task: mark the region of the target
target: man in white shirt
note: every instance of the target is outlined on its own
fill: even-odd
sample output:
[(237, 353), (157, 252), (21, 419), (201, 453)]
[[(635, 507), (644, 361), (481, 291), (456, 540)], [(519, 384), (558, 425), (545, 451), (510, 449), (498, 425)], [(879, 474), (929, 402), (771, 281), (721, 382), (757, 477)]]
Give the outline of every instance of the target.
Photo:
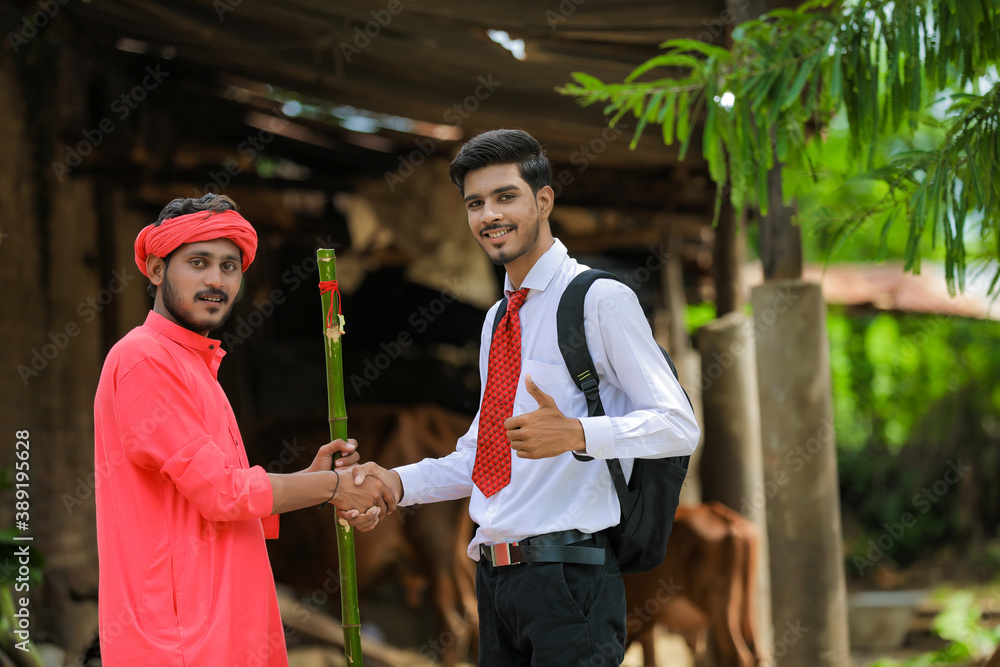
[[(506, 267), (505, 295), (524, 304), (503, 319), (520, 320), (520, 366), (512, 410), (490, 420), (501, 435), (504, 470), (492, 486), (484, 486), (479, 470), (485, 459), (482, 430), (491, 427), (484, 415), (496, 414), (491, 398), (481, 396), (481, 409), (451, 455), (385, 471), (368, 462), (369, 473), (379, 476), (403, 506), (470, 497), (470, 514), (478, 527), (467, 553), (479, 563), (477, 570), (481, 665), (619, 665), (624, 655), (626, 611), (623, 583), (616, 558), (602, 531), (620, 522), (620, 507), (608, 468), (604, 460), (581, 460), (577, 455), (599, 459), (620, 458), (626, 477), (631, 473), (632, 459), (690, 455), (701, 433), (683, 392), (657, 346), (633, 290), (617, 281), (599, 280), (588, 291), (585, 303), (585, 337), (600, 379), (600, 394), (607, 416), (588, 417), (585, 396), (574, 384), (557, 345), (555, 310), (570, 279), (588, 268), (569, 257), (564, 245), (552, 236), (548, 219), (554, 205), (550, 164), (537, 140), (520, 130), (494, 130), (474, 137), (461, 148), (449, 170), (466, 203), (470, 229), (491, 260)], [(488, 312), (481, 335), (480, 370), (484, 394), (491, 395), (496, 363), (490, 354), (496, 305)]]

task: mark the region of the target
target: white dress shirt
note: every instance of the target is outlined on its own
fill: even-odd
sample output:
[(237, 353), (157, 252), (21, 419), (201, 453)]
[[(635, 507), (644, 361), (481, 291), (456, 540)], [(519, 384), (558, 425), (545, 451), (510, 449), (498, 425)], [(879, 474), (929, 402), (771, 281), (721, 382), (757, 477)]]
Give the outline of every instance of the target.
[[(510, 484), (487, 499), (471, 480), (478, 434), (478, 414), (452, 454), (397, 468), (404, 490), (401, 506), (470, 497), (470, 515), (479, 527), (467, 553), (478, 561), (478, 545), (515, 541), (534, 535), (571, 529), (593, 534), (620, 522), (620, 506), (606, 462), (598, 459), (619, 458), (627, 478), (631, 474), (632, 459), (691, 455), (701, 434), (685, 395), (651, 335), (650, 327), (631, 288), (614, 280), (598, 280), (590, 287), (585, 300), (585, 336), (600, 379), (600, 395), (607, 416), (588, 417), (585, 396), (574, 384), (557, 345), (556, 313), (559, 300), (572, 278), (588, 268), (568, 256), (565, 246), (558, 239), (533, 266), (520, 287), (531, 289), (520, 311), (522, 355), (521, 372), (513, 409), (513, 416), (533, 411), (539, 406), (524, 386), (524, 376), (529, 374), (541, 390), (552, 397), (565, 416), (580, 418), (586, 438), (586, 453), (598, 460), (580, 462), (569, 452), (550, 458), (531, 460), (512, 455)], [(492, 328), (498, 303), (488, 311), (481, 336), (480, 370), (483, 387), (486, 383)], [(508, 296), (514, 289), (507, 276), (504, 290)]]

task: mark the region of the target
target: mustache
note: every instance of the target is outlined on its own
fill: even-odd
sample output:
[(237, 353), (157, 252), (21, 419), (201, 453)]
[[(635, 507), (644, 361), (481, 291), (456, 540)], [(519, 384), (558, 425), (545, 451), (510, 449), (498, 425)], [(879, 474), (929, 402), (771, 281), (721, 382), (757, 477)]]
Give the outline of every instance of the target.
[(195, 294), (195, 298), (198, 299), (206, 297), (212, 297), (219, 298), (222, 304), (228, 303), (229, 299), (228, 295), (224, 292), (212, 290), (207, 290)]
[(497, 224), (481, 228), (481, 234), (486, 234), (495, 231), (513, 229), (517, 226), (512, 224), (506, 223), (501, 224)]

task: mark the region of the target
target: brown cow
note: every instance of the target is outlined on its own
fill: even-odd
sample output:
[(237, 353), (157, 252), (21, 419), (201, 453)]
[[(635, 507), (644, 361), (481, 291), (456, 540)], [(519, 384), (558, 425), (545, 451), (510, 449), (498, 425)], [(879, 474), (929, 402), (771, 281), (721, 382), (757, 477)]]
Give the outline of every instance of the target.
[(714, 502), (703, 505), (678, 508), (664, 563), (649, 572), (625, 575), (628, 643), (638, 639), (642, 645), (645, 665), (656, 665), (653, 628), (658, 622), (681, 634), (699, 663), (705, 656), (707, 629), (711, 627), (721, 664), (727, 667), (751, 667), (758, 662), (754, 615), (758, 542), (756, 529), (750, 521), (721, 503)]
[[(400, 508), (371, 532), (355, 534), (358, 590), (361, 598), (392, 577), (404, 584), (409, 605), (419, 607), (422, 592), (426, 587), (441, 634), (418, 649), (422, 655), (452, 666), (469, 651), (474, 657), (478, 642), (478, 618), (475, 595), (474, 564), (465, 551), (472, 534), (472, 524), (468, 514), (468, 500), (435, 503), (417, 508)], [(372, 460), (387, 468), (451, 453), (458, 437), (468, 429), (470, 418), (433, 405), (407, 406), (351, 406), (347, 428), (350, 436), (358, 441), (362, 461)], [(309, 602), (326, 607), (339, 615), (339, 588), (337, 543), (333, 512), (328, 509), (295, 511), (281, 517), (280, 538), (267, 543), (275, 579), (292, 587)], [(288, 472), (308, 467), (317, 446), (327, 440), (326, 419), (321, 417), (307, 423), (274, 423), (257, 431), (247, 446), (250, 460), (274, 472)], [(273, 447), (283, 441), (283, 450), (276, 457)]]

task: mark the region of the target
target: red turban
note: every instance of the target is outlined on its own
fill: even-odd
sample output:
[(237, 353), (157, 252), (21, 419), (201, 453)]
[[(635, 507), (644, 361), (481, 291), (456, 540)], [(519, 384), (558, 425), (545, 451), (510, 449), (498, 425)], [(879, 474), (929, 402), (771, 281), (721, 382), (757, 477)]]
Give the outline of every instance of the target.
[(242, 250), (242, 268), (245, 272), (254, 259), (258, 243), (257, 234), (248, 221), (235, 211), (231, 210), (218, 211), (200, 211), (167, 219), (158, 226), (150, 225), (141, 230), (135, 241), (135, 261), (141, 272), (148, 277), (146, 262), (147, 256), (152, 255), (164, 258), (181, 245), (194, 242), (225, 238), (233, 241)]

